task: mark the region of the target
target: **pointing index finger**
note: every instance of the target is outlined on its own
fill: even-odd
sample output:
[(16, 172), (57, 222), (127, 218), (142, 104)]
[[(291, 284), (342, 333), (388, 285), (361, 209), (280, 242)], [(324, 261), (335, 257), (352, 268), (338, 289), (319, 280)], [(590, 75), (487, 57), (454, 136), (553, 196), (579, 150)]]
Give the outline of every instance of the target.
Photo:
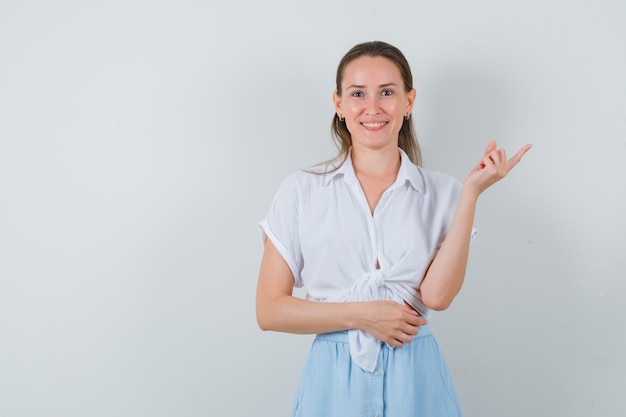
[(525, 154), (532, 146), (531, 144), (526, 144), (512, 157), (507, 161), (507, 168), (509, 171), (519, 163)]

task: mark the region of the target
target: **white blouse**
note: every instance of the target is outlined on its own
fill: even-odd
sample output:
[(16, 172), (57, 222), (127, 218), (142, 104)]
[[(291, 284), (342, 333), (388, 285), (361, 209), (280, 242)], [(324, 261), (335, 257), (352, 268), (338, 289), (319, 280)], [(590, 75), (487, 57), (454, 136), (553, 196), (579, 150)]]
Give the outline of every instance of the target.
[[(391, 300), (400, 303), (406, 302), (428, 319), (432, 312), (422, 302), (419, 287), (424, 274), (442, 244), (450, 225), (458, 201), (461, 185), (456, 178), (415, 166), (401, 149), (401, 164), (396, 181), (384, 192), (372, 216), (360, 183), (355, 175), (350, 156), (337, 170), (327, 174), (316, 174), (304, 171), (294, 172), (285, 179), (277, 193), (267, 216), (260, 224), (263, 236), (269, 238), (290, 267), (296, 287), (306, 286), (308, 300), (323, 302), (337, 302)], [(350, 351), (353, 361), (368, 373), (374, 371), (381, 342), (362, 330), (349, 330)], [(315, 167), (315, 172), (327, 172), (332, 166)]]

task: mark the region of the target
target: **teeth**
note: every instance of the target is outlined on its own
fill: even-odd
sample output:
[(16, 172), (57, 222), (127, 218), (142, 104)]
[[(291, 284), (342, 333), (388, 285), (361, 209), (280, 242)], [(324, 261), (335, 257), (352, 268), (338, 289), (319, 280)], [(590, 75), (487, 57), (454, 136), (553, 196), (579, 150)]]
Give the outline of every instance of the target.
[(376, 128), (384, 126), (387, 123), (385, 122), (381, 122), (377, 123), (362, 123), (362, 125), (368, 128)]

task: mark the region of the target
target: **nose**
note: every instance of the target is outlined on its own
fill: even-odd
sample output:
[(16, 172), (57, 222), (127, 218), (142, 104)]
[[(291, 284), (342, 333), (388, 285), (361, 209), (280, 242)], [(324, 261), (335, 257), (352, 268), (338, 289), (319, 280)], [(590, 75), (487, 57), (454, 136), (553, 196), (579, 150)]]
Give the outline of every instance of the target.
[(365, 103), (366, 105), (366, 114), (370, 115), (374, 115), (380, 113), (380, 107), (379, 98), (376, 96), (369, 96)]

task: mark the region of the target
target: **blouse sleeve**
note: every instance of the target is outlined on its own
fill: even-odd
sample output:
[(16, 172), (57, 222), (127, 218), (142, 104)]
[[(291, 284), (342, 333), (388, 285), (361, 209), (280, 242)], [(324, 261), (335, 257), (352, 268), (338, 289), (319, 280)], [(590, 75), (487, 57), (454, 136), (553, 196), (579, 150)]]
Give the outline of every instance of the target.
[(301, 273), (303, 266), (303, 258), (301, 252), (299, 233), (299, 203), (298, 192), (299, 190), (297, 178), (292, 173), (281, 185), (274, 198), (268, 214), (265, 219), (259, 223), (262, 238), (264, 244), (266, 238), (270, 239), (276, 248), (288, 265), (293, 275), (294, 281), (294, 287), (302, 287)]

